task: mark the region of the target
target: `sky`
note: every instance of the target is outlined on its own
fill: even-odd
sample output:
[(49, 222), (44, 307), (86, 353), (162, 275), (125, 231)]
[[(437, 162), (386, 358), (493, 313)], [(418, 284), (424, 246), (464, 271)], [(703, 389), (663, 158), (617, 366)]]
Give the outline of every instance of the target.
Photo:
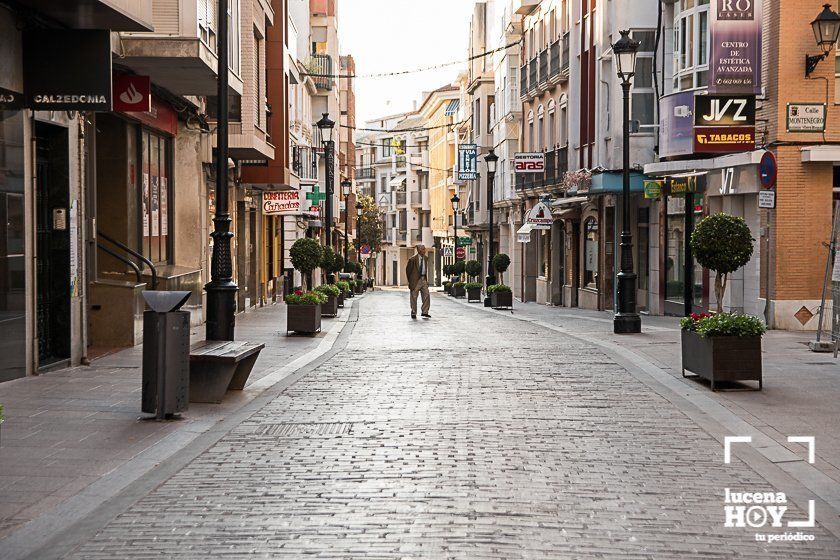
[[(469, 24), (475, 0), (339, 0), (338, 9), (339, 42), (342, 54), (352, 54), (355, 60), (357, 74), (397, 71), (467, 59)], [(420, 102), (421, 92), (432, 90), (452, 82), (467, 65), (462, 63), (444, 69), (387, 78), (356, 78), (355, 85), (357, 127), (373, 118), (412, 110), (414, 101)]]

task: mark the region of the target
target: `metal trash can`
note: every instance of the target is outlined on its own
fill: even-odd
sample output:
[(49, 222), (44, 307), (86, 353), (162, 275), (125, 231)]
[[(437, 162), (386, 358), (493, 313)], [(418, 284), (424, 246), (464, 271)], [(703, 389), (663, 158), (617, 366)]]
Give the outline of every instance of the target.
[(189, 358), (190, 336), (190, 313), (186, 311), (179, 311), (192, 294), (187, 291), (147, 291), (142, 293), (149, 309), (144, 312), (143, 337), (142, 390), (142, 411), (146, 413), (154, 413), (158, 419), (186, 410), (189, 403)]

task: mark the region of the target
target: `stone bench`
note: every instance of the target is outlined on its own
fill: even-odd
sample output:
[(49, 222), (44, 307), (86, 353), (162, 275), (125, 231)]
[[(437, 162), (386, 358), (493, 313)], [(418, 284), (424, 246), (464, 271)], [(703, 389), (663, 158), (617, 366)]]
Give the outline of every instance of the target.
[(192, 346), (190, 350), (190, 402), (201, 403), (220, 403), (228, 390), (243, 390), (252, 369), (264, 344), (235, 341), (203, 341)]

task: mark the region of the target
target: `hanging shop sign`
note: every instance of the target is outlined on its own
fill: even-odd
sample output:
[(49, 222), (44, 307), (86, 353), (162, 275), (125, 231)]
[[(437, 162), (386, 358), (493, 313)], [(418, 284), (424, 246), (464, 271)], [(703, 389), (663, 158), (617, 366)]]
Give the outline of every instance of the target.
[(761, 61), (762, 43), (761, 26), (764, 3), (760, 0), (712, 0), (709, 25), (710, 29), (709, 94), (761, 94)]
[(746, 126), (742, 127), (694, 127), (694, 153), (731, 153), (745, 151), (751, 151), (755, 149), (755, 126)]
[(644, 183), (644, 199), (658, 199), (662, 194), (663, 187), (665, 182), (661, 180), (645, 180)]
[(682, 197), (689, 193), (694, 193), (698, 191), (698, 176), (686, 176), (684, 177), (676, 177), (668, 179), (669, 196), (674, 197)]
[(771, 189), (775, 187), (777, 179), (778, 167), (776, 157), (774, 153), (767, 150), (762, 156), (759, 166), (759, 180), (763, 189)]
[(124, 112), (123, 114), (129, 118), (138, 121), (144, 125), (157, 131), (176, 136), (178, 131), (178, 115), (174, 108), (157, 96), (152, 95), (150, 98), (151, 110), (143, 112)]
[(264, 215), (299, 215), (303, 214), (303, 202), (302, 191), (296, 190), (290, 190), (286, 191), (266, 191), (262, 193), (262, 210)]
[(692, 154), (694, 146), (693, 140), (694, 110), (694, 91), (687, 91), (661, 97), (660, 108), (660, 126), (659, 131), (660, 157), (669, 157)]
[(815, 132), (819, 133), (825, 131), (826, 119), (826, 105), (822, 103), (789, 103), (787, 106), (787, 132), (802, 133)]
[(24, 108), (24, 97), (22, 93), (15, 92), (4, 88), (0, 88), (0, 110), (15, 110)]
[(550, 230), (554, 220), (551, 210), (545, 202), (538, 202), (528, 213), (525, 220), (525, 224), (532, 226), (532, 229), (541, 230)]
[(543, 173), (545, 170), (545, 154), (541, 152), (520, 152), (514, 154), (514, 167), (515, 173)]
[(776, 192), (773, 190), (763, 190), (758, 193), (759, 208), (774, 209), (776, 205)]
[(695, 126), (755, 126), (756, 98), (752, 95), (731, 96), (723, 95), (699, 95), (695, 97), (694, 122)]
[(457, 175), (459, 181), (474, 180), (478, 178), (477, 162), (478, 152), (476, 144), (462, 144), (458, 146), (458, 171)]
[(23, 63), (24, 95), (26, 106), (31, 109), (43, 110), (111, 111), (112, 107), (112, 59), (110, 35), (108, 30), (32, 29), (23, 30)]
[(118, 74), (113, 81), (113, 110), (127, 112), (148, 112), (152, 111), (151, 81), (149, 76), (142, 76), (123, 74)]

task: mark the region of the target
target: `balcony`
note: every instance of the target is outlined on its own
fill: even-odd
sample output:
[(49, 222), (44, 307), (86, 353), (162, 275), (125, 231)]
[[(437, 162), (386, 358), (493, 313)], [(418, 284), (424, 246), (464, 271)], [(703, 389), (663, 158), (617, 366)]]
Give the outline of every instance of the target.
[(534, 95), (537, 93), (538, 81), (538, 59), (535, 57), (529, 61), (528, 66), (528, 91), (530, 95)]
[(563, 37), (562, 43), (561, 66), (561, 74), (565, 75), (567, 79), (569, 75), (570, 53), (570, 33), (566, 32)]
[[(218, 67), (216, 35), (217, 0), (155, 0), (151, 16), (155, 32), (143, 33), (130, 32), (121, 34), (119, 50), (121, 54), (119, 63), (142, 75), (147, 75), (158, 85), (178, 95), (213, 96), (217, 95), (217, 75)], [(240, 28), (238, 12), (229, 21), (229, 81), (230, 93), (235, 96), (243, 96), (243, 82), (239, 75), (240, 63)]]
[(375, 170), (371, 167), (365, 167), (363, 168), (358, 168), (356, 171), (355, 178), (358, 180), (371, 180), (375, 179)]
[(17, 4), (36, 11), (72, 29), (109, 29), (113, 31), (153, 31), (152, 0), (66, 0), (62, 1), (50, 0), (17, 0)]
[(307, 63), (307, 68), (310, 73), (317, 89), (326, 90), (333, 90), (335, 83), (334, 77), (332, 78), (334, 66), (331, 55), (321, 54), (313, 54), (308, 65)]
[(399, 230), (397, 233), (396, 241), (399, 243), (407, 243), (408, 237), (408, 232), (405, 230)]
[(411, 207), (422, 207), (422, 193), (419, 191), (415, 191), (410, 193)]
[(549, 46), (549, 74), (548, 78), (551, 83), (555, 83), (559, 82), (561, 58), (561, 42), (559, 39)]
[(538, 57), (539, 63), (539, 86), (542, 87), (546, 86), (548, 83), (548, 57), (549, 53), (547, 49), (539, 53)]
[(527, 97), (528, 89), (528, 66), (527, 64), (520, 67), (520, 82), (519, 93), (521, 98)]
[(402, 191), (398, 191), (394, 194), (396, 194), (396, 206), (405, 205), (407, 200), (406, 193), (404, 190)]
[(422, 231), (417, 229), (413, 229), (409, 231), (409, 240), (413, 243), (421, 243), (423, 239)]
[(554, 150), (545, 152), (545, 172), (536, 174), (516, 174), (516, 178), (515, 185), (517, 190), (540, 188), (544, 187), (554, 189), (559, 188), (568, 169), (568, 147), (562, 147)]
[(317, 160), (317, 154), (311, 147), (305, 146), (292, 146), (292, 171), (297, 174), (301, 180), (317, 181), (318, 177)]
[(406, 165), (406, 156), (404, 155), (397, 155), (395, 159), (395, 164), (396, 168), (404, 168)]

